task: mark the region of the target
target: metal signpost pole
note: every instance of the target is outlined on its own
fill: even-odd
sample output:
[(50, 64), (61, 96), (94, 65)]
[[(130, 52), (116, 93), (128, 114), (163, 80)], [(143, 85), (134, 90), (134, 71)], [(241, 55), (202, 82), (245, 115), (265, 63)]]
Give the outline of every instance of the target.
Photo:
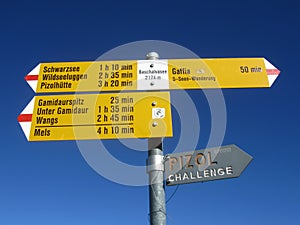
[[(164, 162), (162, 142), (162, 138), (149, 138), (148, 141), (148, 151), (147, 168), (147, 172), (149, 176), (149, 190), (150, 212), (149, 211), (150, 218), (150, 225), (166, 225), (166, 211), (165, 198), (164, 175)], [(147, 60), (155, 60), (159, 58), (159, 54), (152, 52), (147, 54)]]

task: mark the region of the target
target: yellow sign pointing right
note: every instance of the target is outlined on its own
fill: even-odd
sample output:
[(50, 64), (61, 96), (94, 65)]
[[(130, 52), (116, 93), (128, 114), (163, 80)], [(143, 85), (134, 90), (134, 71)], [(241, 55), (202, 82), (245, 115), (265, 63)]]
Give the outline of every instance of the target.
[(179, 87), (183, 89), (188, 89), (221, 88), (232, 88), (265, 87), (271, 87), (268, 76), (268, 71), (266, 68), (265, 60), (260, 58), (229, 58), (227, 59), (213, 59), (195, 60), (191, 59), (179, 60), (169, 60), (169, 70), (171, 73), (171, 78), (173, 82), (170, 82), (170, 89), (178, 89)]

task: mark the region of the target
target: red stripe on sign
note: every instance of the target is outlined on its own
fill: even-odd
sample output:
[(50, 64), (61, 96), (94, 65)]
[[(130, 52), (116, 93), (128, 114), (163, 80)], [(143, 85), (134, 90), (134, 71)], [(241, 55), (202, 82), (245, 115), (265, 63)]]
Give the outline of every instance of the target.
[(38, 80), (38, 75), (27, 75), (26, 77), (25, 75), (25, 80), (28, 81)]
[(277, 69), (266, 69), (267, 75), (279, 75), (280, 71)]
[(18, 122), (31, 122), (32, 120), (32, 114), (20, 114), (18, 117)]

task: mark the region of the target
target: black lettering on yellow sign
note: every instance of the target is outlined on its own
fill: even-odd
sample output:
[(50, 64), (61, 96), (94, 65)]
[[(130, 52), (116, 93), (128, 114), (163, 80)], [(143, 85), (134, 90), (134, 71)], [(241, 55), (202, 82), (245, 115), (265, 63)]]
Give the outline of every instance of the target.
[(80, 71), (80, 67), (79, 66), (69, 67), (55, 67), (51, 66), (51, 67), (44, 66), (43, 71), (44, 73), (49, 72), (47, 73), (54, 72), (78, 72)]
[(261, 67), (257, 66), (248, 68), (250, 67), (246, 66), (240, 66), (240, 72), (243, 73), (259, 73), (263, 71)]
[(181, 68), (172, 68), (172, 74), (174, 75), (187, 74), (191, 74), (191, 73), (190, 69), (184, 68), (185, 67)]
[(133, 78), (133, 73), (131, 72), (125, 72), (121, 73), (121, 78)]
[(50, 136), (51, 135), (51, 131), (49, 129), (45, 128), (43, 129), (39, 128), (35, 128), (34, 132), (34, 136)]
[(111, 70), (115, 71), (116, 70), (133, 70), (133, 64), (111, 64), (110, 66), (106, 64), (100, 64), (99, 67), (100, 71), (105, 70), (106, 70), (106, 71), (111, 69)]
[(37, 115), (53, 115), (55, 113), (55, 109), (43, 108), (37, 108)]
[(80, 105), (84, 105), (84, 100), (83, 98), (69, 99), (61, 99), (55, 98), (47, 100), (45, 100), (41, 98), (41, 99), (38, 100), (38, 106), (57, 106), (68, 105), (73, 106)]
[(110, 87), (114, 89), (118, 89), (120, 87), (132, 87), (134, 84), (132, 80), (133, 76), (134, 78), (133, 64), (109, 64), (111, 65), (104, 64), (100, 64), (99, 66), (98, 87), (102, 88), (103, 87)]
[(60, 74), (62, 75), (56, 74), (43, 74), (42, 78), (43, 78), (44, 81), (58, 81), (62, 80), (77, 81), (84, 79), (87, 79), (88, 77), (88, 75), (86, 74), (72, 74), (66, 73), (68, 74)]
[(36, 124), (46, 124), (53, 125), (58, 123), (58, 118), (46, 118), (42, 116), (40, 117), (36, 117)]
[(43, 89), (47, 89), (62, 88), (72, 88), (72, 83), (68, 82), (55, 82), (51, 83), (45, 82), (41, 82), (40, 88)]
[(134, 67), (130, 64), (125, 64), (127, 65), (121, 65), (121, 70), (132, 70), (133, 68)]
[[(100, 126), (97, 129), (97, 133), (104, 136), (109, 135), (116, 134), (114, 135), (121, 134), (134, 134), (134, 129), (133, 125), (135, 117), (134, 116), (134, 97), (124, 95), (123, 97), (117, 96), (110, 96), (109, 101), (110, 105), (98, 105), (98, 113), (95, 118), (97, 123), (96, 126)], [(117, 63), (113, 67), (118, 68)]]
[(87, 107), (83, 108), (79, 107), (69, 108), (58, 107), (57, 110), (57, 114), (87, 114), (88, 112), (89, 107), (88, 109)]
[(172, 77), (173, 82), (178, 81), (183, 81), (181, 82), (186, 81), (211, 81), (216, 82), (216, 77), (210, 76), (191, 76), (193, 77), (189, 76), (184, 77), (182, 76), (175, 77), (176, 76)]

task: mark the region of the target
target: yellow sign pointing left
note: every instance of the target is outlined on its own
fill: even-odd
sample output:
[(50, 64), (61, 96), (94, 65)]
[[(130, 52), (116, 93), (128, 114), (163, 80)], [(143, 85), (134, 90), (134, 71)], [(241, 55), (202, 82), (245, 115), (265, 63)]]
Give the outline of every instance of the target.
[(137, 92), (134, 93), (96, 94), (60, 95), (52, 96), (40, 96), (34, 97), (18, 118), (19, 122), (22, 127), (25, 134), (29, 141), (72, 140), (97, 139), (143, 138), (162, 137), (172, 137), (172, 124), (169, 92)]
[(30, 72), (25, 78), (28, 83), (36, 93), (73, 92), (104, 91), (119, 91), (127, 88), (130, 90), (136, 90), (136, 83), (137, 77), (136, 70), (137, 66), (136, 61), (105, 61), (103, 62), (97, 61), (95, 62), (73, 62), (51, 63), (41, 63)]

